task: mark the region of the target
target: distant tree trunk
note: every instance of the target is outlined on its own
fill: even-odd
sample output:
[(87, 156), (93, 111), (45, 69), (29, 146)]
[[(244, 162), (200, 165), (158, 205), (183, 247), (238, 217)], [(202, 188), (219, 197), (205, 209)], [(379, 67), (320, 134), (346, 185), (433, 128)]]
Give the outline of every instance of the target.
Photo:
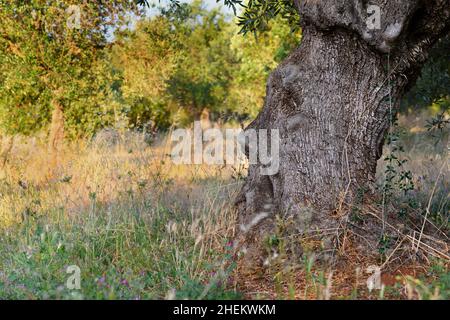
[(201, 113), (199, 117), (200, 125), (203, 130), (211, 128), (212, 126), (210, 118), (210, 113), (208, 109), (206, 108), (204, 108)]
[(314, 228), (328, 228), (337, 226), (339, 220), (332, 218), (332, 211), (351, 201), (359, 189), (371, 189), (375, 178), (376, 167), (390, 122), (390, 114), (395, 112), (397, 103), (407, 87), (415, 81), (431, 47), (439, 37), (449, 32), (449, 1), (432, 0), (428, 1), (411, 0), (383, 1), (370, 1), (381, 8), (381, 29), (371, 30), (367, 29), (367, 1), (328, 0), (316, 1), (304, 0), (298, 7), (301, 16), (303, 35), (301, 45), (271, 73), (268, 81), (265, 103), (262, 111), (249, 127), (253, 129), (278, 129), (280, 134), (280, 171), (274, 175), (261, 175), (259, 165), (251, 165), (247, 179), (237, 200), (239, 214), (238, 237), (246, 240), (249, 258), (260, 262), (261, 252), (254, 244), (260, 242), (274, 230), (274, 218), (277, 213), (284, 218), (293, 217), (298, 233)]
[(55, 98), (52, 102), (53, 109), (52, 116), (49, 133), (48, 144), (50, 159), (50, 164), (52, 168), (58, 165), (59, 159), (60, 154), (64, 139), (64, 120), (63, 107), (61, 103)]
[(4, 169), (9, 157), (14, 144), (14, 136), (6, 136), (2, 140), (0, 136), (0, 145), (1, 149), (0, 160), (0, 169)]

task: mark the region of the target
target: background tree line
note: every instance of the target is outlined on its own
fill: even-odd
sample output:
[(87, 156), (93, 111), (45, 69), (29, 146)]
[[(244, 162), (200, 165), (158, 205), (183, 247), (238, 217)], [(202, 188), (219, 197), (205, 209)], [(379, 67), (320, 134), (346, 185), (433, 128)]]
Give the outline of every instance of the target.
[[(91, 137), (101, 128), (120, 124), (126, 127), (150, 130), (165, 129), (172, 125), (182, 126), (199, 117), (206, 109), (213, 120), (238, 121), (255, 118), (262, 105), (265, 93), (265, 84), (269, 73), (301, 40), (301, 30), (293, 30), (282, 16), (272, 19), (259, 28), (257, 34), (242, 35), (235, 19), (226, 15), (219, 9), (207, 10), (200, 0), (189, 3), (177, 3), (157, 8), (156, 14), (146, 15), (144, 8), (138, 6), (132, 1), (112, 1), (107, 4), (81, 1), (48, 2), (36, 0), (27, 2), (17, 1), (3, 1), (0, 13), (3, 26), (0, 32), (0, 129), (2, 135), (31, 134), (50, 127), (50, 140), (63, 136), (70, 139)], [(444, 110), (448, 110), (449, 84), (449, 41), (447, 36), (436, 48), (421, 78), (404, 101), (403, 109), (429, 106), (434, 103)], [(67, 6), (77, 4), (82, 12), (80, 28), (67, 28)]]

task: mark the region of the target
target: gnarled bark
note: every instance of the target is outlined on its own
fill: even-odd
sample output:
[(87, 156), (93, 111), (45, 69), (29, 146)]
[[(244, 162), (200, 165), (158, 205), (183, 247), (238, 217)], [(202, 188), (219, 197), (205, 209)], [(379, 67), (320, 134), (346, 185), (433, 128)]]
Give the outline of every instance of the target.
[[(259, 115), (248, 127), (254, 129), (278, 129), (280, 133), (280, 168), (277, 174), (269, 176), (260, 175), (259, 165), (251, 165), (246, 182), (237, 200), (240, 236), (248, 242), (258, 242), (274, 229), (274, 215), (279, 214), (284, 218), (293, 217), (299, 232), (315, 227), (333, 227), (338, 223), (329, 213), (345, 201), (350, 201), (360, 188), (370, 188), (374, 181), (377, 161), (381, 155), (384, 139), (390, 124), (390, 114), (395, 111), (398, 100), (409, 85), (414, 82), (427, 56), (427, 52), (439, 37), (449, 31), (449, 1), (436, 0), (430, 1), (385, 0), (370, 1), (381, 8), (381, 29), (369, 30), (366, 26), (368, 1), (324, 0), (320, 1), (304, 0), (298, 6), (302, 21), (303, 35), (301, 44), (269, 77), (264, 107)], [(260, 255), (249, 253), (252, 259)]]

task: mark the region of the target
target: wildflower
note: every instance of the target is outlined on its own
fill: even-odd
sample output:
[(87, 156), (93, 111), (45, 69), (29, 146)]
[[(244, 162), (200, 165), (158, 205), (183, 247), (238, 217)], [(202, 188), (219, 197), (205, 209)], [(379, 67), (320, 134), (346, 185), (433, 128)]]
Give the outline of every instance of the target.
[(98, 284), (101, 285), (105, 284), (106, 280), (107, 279), (103, 276), (97, 280)]

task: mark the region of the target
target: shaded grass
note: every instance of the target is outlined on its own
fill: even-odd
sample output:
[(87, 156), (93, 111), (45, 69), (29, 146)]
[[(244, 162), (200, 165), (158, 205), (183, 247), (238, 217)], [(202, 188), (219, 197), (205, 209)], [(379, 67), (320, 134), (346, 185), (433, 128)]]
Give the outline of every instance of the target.
[[(209, 273), (221, 267), (222, 252), (198, 243), (189, 231), (175, 230), (175, 223), (188, 230), (194, 221), (189, 216), (174, 212), (169, 212), (163, 207), (151, 209), (148, 216), (141, 216), (115, 208), (108, 212), (102, 212), (103, 208), (97, 208), (96, 212), (69, 218), (60, 210), (38, 218), (31, 218), (19, 225), (2, 232), (1, 237), (2, 245), (0, 251), (1, 269), (0, 294), (1, 298), (37, 299), (48, 298), (141, 299), (153, 299), (164, 298), (169, 291), (175, 289), (179, 298), (198, 298), (202, 292), (206, 281), (213, 277)], [(65, 284), (69, 276), (66, 271), (68, 265), (77, 265), (81, 270), (81, 290), (77, 291), (68, 290)], [(228, 293), (217, 287), (207, 297), (227, 297)]]

